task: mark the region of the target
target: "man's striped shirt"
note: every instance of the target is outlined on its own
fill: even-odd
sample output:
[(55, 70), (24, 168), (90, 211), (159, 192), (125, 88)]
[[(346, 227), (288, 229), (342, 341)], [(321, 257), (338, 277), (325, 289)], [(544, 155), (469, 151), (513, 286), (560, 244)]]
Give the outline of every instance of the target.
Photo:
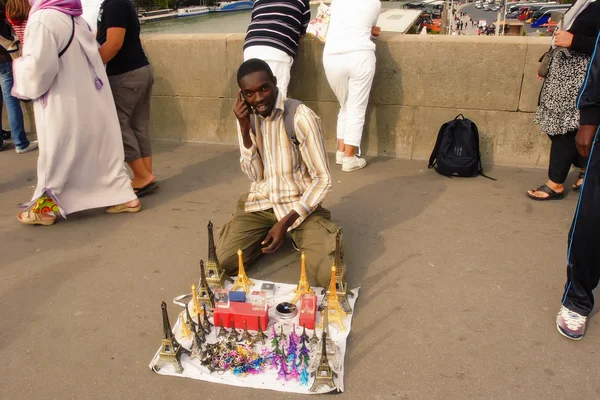
[(284, 52), (293, 58), (297, 51), (300, 35), (304, 35), (310, 19), (310, 7), (309, 0), (258, 0), (254, 3), (251, 22), (248, 28), (244, 46), (245, 49), (251, 46), (267, 46), (275, 48)]

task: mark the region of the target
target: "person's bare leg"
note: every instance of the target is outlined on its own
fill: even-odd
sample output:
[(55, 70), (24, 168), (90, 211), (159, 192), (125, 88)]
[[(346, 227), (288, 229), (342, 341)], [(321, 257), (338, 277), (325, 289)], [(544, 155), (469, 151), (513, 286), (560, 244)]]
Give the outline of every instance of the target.
[(345, 147), (344, 140), (342, 139), (338, 139), (337, 142), (337, 150), (341, 152), (345, 152)]
[(133, 161), (129, 161), (128, 164), (134, 173), (134, 177), (132, 181), (132, 188), (139, 189), (144, 187), (151, 183), (155, 180), (152, 174), (147, 168), (144, 159), (138, 159)]
[(151, 174), (152, 174), (152, 157), (150, 156), (148, 157), (143, 157), (142, 160), (145, 166), (147, 171)]
[(353, 157), (356, 153), (357, 148), (356, 146), (346, 145), (345, 146), (345, 151), (344, 149), (345, 155), (345, 157)]

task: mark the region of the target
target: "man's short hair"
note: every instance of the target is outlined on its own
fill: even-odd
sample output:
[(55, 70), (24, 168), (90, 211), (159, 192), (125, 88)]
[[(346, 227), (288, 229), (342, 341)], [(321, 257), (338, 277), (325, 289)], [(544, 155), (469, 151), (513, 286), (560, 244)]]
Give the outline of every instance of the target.
[(250, 74), (257, 72), (265, 72), (270, 80), (274, 81), (275, 78), (271, 69), (268, 64), (264, 61), (260, 59), (253, 58), (246, 61), (241, 64), (238, 70), (237, 79), (238, 85), (241, 79)]

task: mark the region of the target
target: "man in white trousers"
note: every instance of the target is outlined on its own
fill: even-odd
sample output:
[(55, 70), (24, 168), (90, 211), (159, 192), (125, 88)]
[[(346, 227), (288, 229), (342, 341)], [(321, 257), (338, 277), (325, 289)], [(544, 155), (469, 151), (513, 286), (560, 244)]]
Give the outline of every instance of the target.
[(310, 19), (310, 7), (309, 0), (256, 0), (253, 7), (251, 23), (248, 28), (244, 45), (244, 61), (255, 58), (267, 62), (276, 78), (279, 91), (285, 99), (290, 79), (290, 72), (298, 47), (300, 37), (304, 36)]
[(379, 0), (335, 0), (331, 6), (331, 17), (326, 39), (323, 60), (327, 79), (340, 104), (337, 125), (337, 139), (336, 164), (341, 165), (344, 172), (350, 172), (366, 167), (366, 160), (360, 157), (360, 147), (365, 116), (376, 66), (375, 47), (371, 37), (377, 37), (382, 30), (375, 25), (380, 14), (381, 5)]

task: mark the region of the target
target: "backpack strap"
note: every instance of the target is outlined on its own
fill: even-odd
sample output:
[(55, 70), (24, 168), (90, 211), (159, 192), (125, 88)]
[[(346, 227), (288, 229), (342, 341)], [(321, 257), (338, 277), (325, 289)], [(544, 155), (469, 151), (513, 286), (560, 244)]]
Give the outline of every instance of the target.
[(72, 32), (69, 40), (66, 46), (63, 50), (59, 52), (58, 57), (61, 58), (63, 54), (67, 51), (71, 44), (74, 38), (75, 29), (75, 25), (74, 16), (71, 16), (72, 22)]
[(284, 105), (283, 118), (284, 122), (284, 126), (288, 137), (295, 145), (300, 145), (296, 137), (295, 132), (294, 121), (296, 113), (298, 107), (303, 104), (301, 101), (293, 99), (286, 99)]
[(480, 147), (479, 148), (480, 139), (478, 129), (475, 123), (469, 120), (468, 121), (470, 124), (476, 140), (475, 142), (477, 150), (478, 164), (478, 174), (479, 174), (488, 179), (495, 181), (497, 181), (497, 179), (486, 175), (483, 171), (481, 160)]
[(429, 159), (428, 167), (429, 169), (434, 167), (435, 166), (437, 157), (439, 152), (439, 148), (441, 143), (441, 139), (443, 135), (443, 133), (449, 125), (449, 123), (444, 123), (440, 129), (438, 133), (435, 145), (433, 150)]

